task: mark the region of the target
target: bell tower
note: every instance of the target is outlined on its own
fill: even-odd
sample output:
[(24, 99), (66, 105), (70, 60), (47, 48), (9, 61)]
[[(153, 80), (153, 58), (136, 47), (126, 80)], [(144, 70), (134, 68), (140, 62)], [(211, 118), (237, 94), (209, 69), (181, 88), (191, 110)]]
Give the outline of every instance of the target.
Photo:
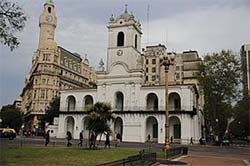
[(137, 69), (137, 61), (139, 57), (140, 59), (141, 53), (141, 37), (142, 33), (140, 21), (136, 21), (133, 14), (132, 13), (128, 13), (127, 9), (127, 5), (125, 5), (125, 9), (123, 14), (122, 14), (116, 18), (115, 18), (111, 15), (109, 23), (107, 27), (108, 27), (108, 62), (107, 67), (109, 71), (112, 67), (112, 66), (118, 63), (122, 63), (126, 65), (130, 71), (131, 70)]
[(39, 40), (39, 44), (38, 49), (52, 49), (56, 47), (56, 43), (54, 39), (55, 35), (55, 30), (57, 22), (57, 18), (55, 12), (55, 8), (54, 4), (52, 0), (46, 0), (45, 4), (44, 5), (44, 9), (41, 15), (40, 16), (39, 21), (40, 33)]

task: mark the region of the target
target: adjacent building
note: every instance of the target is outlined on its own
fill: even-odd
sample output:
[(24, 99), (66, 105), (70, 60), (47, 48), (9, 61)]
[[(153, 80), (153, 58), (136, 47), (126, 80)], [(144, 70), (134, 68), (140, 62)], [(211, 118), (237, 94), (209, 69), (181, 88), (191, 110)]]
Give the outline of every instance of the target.
[(50, 0), (47, 0), (44, 5), (44, 9), (39, 19), (39, 25), (40, 29), (39, 42), (38, 48), (35, 52), (32, 59), (32, 66), (29, 73), (25, 79), (25, 85), (23, 89), (21, 94), (16, 103), (21, 109), (25, 114), (26, 128), (37, 128), (41, 127), (41, 123), (40, 118), (45, 114), (45, 110), (53, 99), (54, 98), (60, 95), (60, 90), (67, 89), (83, 89), (89, 87), (95, 87), (96, 81), (96, 75), (94, 71), (90, 68), (88, 59), (76, 53), (73, 53), (66, 49), (57, 45), (55, 38), (55, 32), (57, 24), (57, 20), (54, 3)]
[(241, 58), (242, 70), (243, 76), (242, 74), (243, 86), (243, 95), (249, 95), (250, 97), (250, 44), (244, 44), (243, 46), (242, 44), (241, 51)]

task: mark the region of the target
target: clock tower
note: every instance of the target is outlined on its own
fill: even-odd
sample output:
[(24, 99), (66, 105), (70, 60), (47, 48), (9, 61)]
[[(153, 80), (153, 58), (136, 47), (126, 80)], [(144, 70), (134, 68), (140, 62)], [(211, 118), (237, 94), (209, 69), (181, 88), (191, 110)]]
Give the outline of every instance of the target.
[(45, 4), (44, 5), (44, 9), (41, 15), (40, 16), (39, 21), (40, 33), (39, 40), (39, 44), (38, 49), (54, 49), (57, 47), (56, 43), (54, 39), (55, 34), (55, 30), (57, 22), (57, 18), (55, 14), (55, 8), (54, 4), (52, 0), (46, 0)]
[(116, 18), (113, 17), (113, 14), (110, 18), (110, 20), (108, 26), (108, 34), (109, 38), (108, 43), (108, 62), (107, 67), (110, 71), (112, 67), (119, 63), (119, 64), (123, 64), (128, 67), (126, 68), (129, 70), (134, 70), (138, 68), (138, 61), (141, 57), (141, 37), (142, 33), (141, 29), (141, 25), (138, 20), (137, 22), (135, 19), (133, 14), (132, 13), (128, 13), (127, 9), (127, 5), (126, 4), (124, 13), (119, 16)]

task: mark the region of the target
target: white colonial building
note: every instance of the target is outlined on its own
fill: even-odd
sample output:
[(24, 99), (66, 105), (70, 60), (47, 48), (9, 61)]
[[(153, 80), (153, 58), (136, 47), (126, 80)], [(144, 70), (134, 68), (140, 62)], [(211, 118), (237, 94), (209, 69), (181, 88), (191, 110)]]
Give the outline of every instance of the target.
[[(104, 64), (101, 60), (97, 75), (97, 88), (87, 89), (67, 90), (61, 91), (60, 112), (57, 135), (58, 138), (65, 138), (67, 131), (71, 131), (74, 138), (78, 139), (80, 131), (84, 130), (84, 137), (87, 138), (88, 134), (86, 127), (87, 120), (85, 106), (97, 102), (111, 102), (112, 110), (116, 115), (116, 119), (111, 126), (114, 132), (121, 133), (123, 141), (132, 142), (145, 142), (149, 133), (152, 140), (159, 143), (164, 143), (165, 139), (165, 85), (149, 85), (145, 84), (145, 60), (141, 52), (141, 40), (142, 32), (140, 23), (136, 21), (133, 15), (128, 13), (126, 8), (125, 12), (117, 18), (111, 17), (108, 26), (108, 35), (109, 39), (107, 51), (107, 65), (105, 71)], [(181, 84), (169, 84), (169, 124), (170, 136), (175, 142), (188, 143), (191, 138), (195, 141), (201, 137), (202, 129), (202, 115), (199, 106), (199, 92), (196, 84)]]

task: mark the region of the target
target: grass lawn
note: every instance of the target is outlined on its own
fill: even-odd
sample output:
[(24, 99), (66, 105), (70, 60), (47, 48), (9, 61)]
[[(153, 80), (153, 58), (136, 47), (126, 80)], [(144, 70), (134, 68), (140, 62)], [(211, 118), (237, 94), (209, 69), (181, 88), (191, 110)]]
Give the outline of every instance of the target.
[(138, 154), (138, 150), (134, 149), (116, 148), (91, 150), (74, 147), (41, 147), (43, 146), (31, 147), (27, 146), (22, 148), (18, 147), (1, 147), (0, 152), (0, 165), (3, 166), (7, 165), (8, 166), (52, 166), (56, 165), (63, 166), (94, 166), (98, 164), (121, 159), (128, 156)]

